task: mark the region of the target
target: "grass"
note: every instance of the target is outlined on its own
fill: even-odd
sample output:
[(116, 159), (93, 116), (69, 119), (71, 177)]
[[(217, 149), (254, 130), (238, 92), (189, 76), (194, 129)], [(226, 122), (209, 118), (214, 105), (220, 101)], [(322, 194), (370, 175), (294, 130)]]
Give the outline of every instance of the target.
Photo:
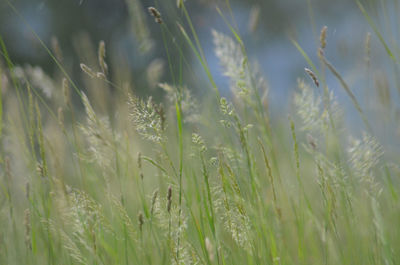
[[(345, 79), (326, 57), (325, 52), (327, 28), (323, 28), (317, 49), (320, 62), (313, 62), (297, 41), (292, 39), (294, 45), (304, 57), (310, 79), (298, 81), (298, 87), (291, 100), (291, 113), (281, 113), (280, 121), (270, 117), (268, 106), (268, 88), (265, 81), (247, 55), (245, 43), (236, 27), (228, 0), (227, 11), (217, 9), (232, 36), (213, 31), (214, 47), (224, 75), (230, 79), (232, 95), (228, 98), (222, 97), (208, 64), (185, 1), (178, 1), (175, 12), (180, 15), (175, 21), (154, 8), (150, 10), (162, 34), (172, 84), (160, 82), (159, 88), (166, 96), (160, 100), (136, 96), (124, 75), (122, 63), (111, 63), (114, 59), (107, 53), (106, 43), (100, 41), (98, 50), (86, 50), (88, 56), (99, 60), (80, 63), (85, 90), (80, 89), (68, 74), (70, 70), (62, 61), (61, 48), (53, 49), (57, 54), (40, 42), (60, 69), (56, 77), (50, 78), (38, 68), (15, 66), (8, 54), (6, 44), (1, 39), (0, 85), (3, 92), (0, 96), (1, 181), (0, 186), (0, 264), (396, 264), (400, 262), (400, 222), (398, 150), (387, 152), (374, 133), (376, 121), (396, 109), (388, 97), (390, 91), (384, 85), (376, 89), (386, 89), (377, 102), (383, 105), (371, 116)], [(329, 73), (338, 80), (338, 89), (344, 89), (366, 128), (357, 136), (346, 127), (346, 113), (325, 80)], [(185, 85), (188, 63), (184, 51), (188, 47), (204, 71), (208, 84), (200, 83), (208, 92), (202, 97), (195, 96)], [(389, 62), (397, 63), (396, 47), (390, 47), (365, 7), (357, 0), (358, 6), (383, 46)], [(151, 43), (147, 21), (139, 16), (132, 19), (133, 28), (142, 43)], [(140, 2), (131, 0), (129, 4), (132, 14), (140, 9)], [(373, 70), (373, 63), (368, 57), (368, 73)], [(51, 84), (52, 90), (46, 94), (46, 84)], [(308, 0), (309, 13), (313, 15), (312, 6)], [(18, 17), (19, 12), (8, 3)], [(366, 48), (369, 58), (372, 48)]]

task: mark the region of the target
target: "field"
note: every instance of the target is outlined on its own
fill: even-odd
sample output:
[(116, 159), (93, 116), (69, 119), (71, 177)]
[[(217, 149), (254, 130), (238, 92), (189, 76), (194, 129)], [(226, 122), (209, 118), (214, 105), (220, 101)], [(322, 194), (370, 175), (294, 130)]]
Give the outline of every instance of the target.
[[(390, 80), (399, 74), (400, 47), (390, 32), (390, 24), (380, 27), (365, 2), (354, 1), (371, 30), (362, 41), (364, 77), (368, 85), (360, 98), (339, 68), (334, 65), (326, 49), (331, 44), (330, 29), (325, 26), (317, 30), (316, 61), (293, 36), (288, 39), (304, 58), (304, 73), (298, 80), (290, 99), (290, 109), (273, 116), (270, 111), (269, 91), (277, 88), (268, 86), (258, 66), (248, 55), (246, 40), (242, 38), (227, 0), (216, 11), (225, 23), (226, 33), (210, 29), (214, 52), (219, 61), (221, 73), (213, 73), (187, 7), (192, 1), (171, 1), (170, 6), (180, 16), (175, 18), (157, 7), (141, 8), (139, 1), (133, 0), (129, 6), (135, 30), (144, 50), (151, 46), (147, 24), (149, 20), (157, 26), (157, 34), (161, 34), (167, 63), (163, 65), (156, 61), (147, 67), (148, 78), (139, 94), (134, 80), (146, 77), (131, 76), (126, 65), (109, 56), (106, 43), (102, 40), (93, 47), (82, 39), (79, 83), (56, 40), (46, 43), (26, 24), (57, 69), (51, 76), (37, 66), (16, 65), (8, 52), (9, 43), (0, 39), (0, 264), (264, 264), (400, 264), (400, 192), (398, 91)], [(389, 67), (375, 83), (370, 79), (375, 70), (372, 41), (383, 51), (380, 55)], [(230, 94), (218, 86), (214, 76), (222, 74), (230, 80)], [(346, 107), (338, 100), (335, 91), (340, 91), (351, 105)], [(197, 92), (186, 84), (187, 79), (198, 80)], [(170, 81), (160, 80), (159, 71), (164, 66)], [(20, 20), (25, 19), (9, 1), (9, 8)], [(196, 59), (197, 69), (190, 64), (185, 49)], [(359, 125), (359, 130), (349, 125), (349, 119)], [(382, 123), (389, 133), (382, 135)], [(397, 19), (385, 14), (387, 20)]]

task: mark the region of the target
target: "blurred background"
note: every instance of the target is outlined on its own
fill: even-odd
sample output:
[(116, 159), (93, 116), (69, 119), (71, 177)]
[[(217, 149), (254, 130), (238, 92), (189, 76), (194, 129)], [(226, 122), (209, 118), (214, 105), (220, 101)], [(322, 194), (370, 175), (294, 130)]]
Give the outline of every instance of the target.
[[(90, 66), (96, 61), (97, 47), (100, 40), (104, 40), (107, 48), (107, 58), (113, 81), (119, 84), (126, 81), (138, 94), (162, 96), (162, 90), (157, 87), (158, 82), (170, 82), (165, 47), (173, 54), (179, 54), (172, 42), (178, 43), (191, 69), (184, 69), (185, 84), (199, 96), (211, 90), (200, 64), (178, 30), (176, 22), (186, 25), (182, 13), (176, 6), (176, 0), (14, 0), (10, 0), (15, 10), (10, 7), (7, 0), (1, 0), (0, 5), (0, 33), (15, 64), (23, 66), (40, 66), (50, 78), (57, 73), (56, 65), (33, 32), (58, 55), (74, 79), (84, 88), (79, 64), (84, 63)], [(371, 93), (378, 98), (382, 85), (393, 106), (397, 106), (399, 91), (396, 79), (397, 69), (391, 62), (381, 44), (358, 7), (356, 1), (342, 0), (230, 0), (234, 21), (242, 36), (251, 60), (256, 60), (268, 83), (269, 89), (269, 105), (273, 116), (278, 116), (284, 111), (290, 111), (291, 96), (296, 89), (297, 78), (309, 78), (304, 71), (304, 67), (309, 67), (303, 57), (289, 39), (294, 38), (317, 65), (318, 63), (317, 51), (320, 29), (326, 25), (328, 29), (326, 56), (336, 67), (359, 99), (364, 103), (365, 95)], [(185, 4), (192, 19), (213, 75), (222, 94), (229, 95), (229, 81), (223, 75), (214, 51), (211, 31), (215, 29), (231, 35), (228, 27), (217, 11), (217, 7), (232, 21), (226, 0), (187, 0)], [(383, 35), (389, 39), (394, 46), (397, 42), (398, 36), (396, 25), (399, 20), (399, 10), (398, 1), (378, 0), (364, 0), (364, 4)], [(359, 119), (352, 119), (356, 115), (349, 99), (334, 76), (327, 74), (327, 82), (346, 109), (349, 124), (356, 128), (362, 123)], [(148, 6), (157, 6), (171, 34), (163, 37), (160, 27), (147, 12)], [(371, 42), (371, 52), (372, 72), (367, 72), (365, 42), (368, 31), (372, 33)], [(397, 133), (397, 125), (392, 125), (384, 132)], [(398, 117), (398, 107), (393, 107), (390, 115)], [(366, 111), (375, 109), (374, 104), (367, 102)]]

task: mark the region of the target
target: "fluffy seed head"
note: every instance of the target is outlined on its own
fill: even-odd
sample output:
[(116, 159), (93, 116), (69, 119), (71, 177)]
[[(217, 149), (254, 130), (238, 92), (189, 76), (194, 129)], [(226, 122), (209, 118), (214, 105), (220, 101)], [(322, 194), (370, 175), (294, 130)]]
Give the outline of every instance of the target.
[(165, 137), (164, 131), (166, 127), (166, 120), (164, 111), (160, 105), (154, 103), (151, 97), (146, 101), (140, 100), (128, 93), (128, 102), (130, 110), (130, 115), (132, 119), (133, 124), (137, 132), (144, 138), (152, 141), (156, 143), (160, 143), (166, 140), (166, 135)]

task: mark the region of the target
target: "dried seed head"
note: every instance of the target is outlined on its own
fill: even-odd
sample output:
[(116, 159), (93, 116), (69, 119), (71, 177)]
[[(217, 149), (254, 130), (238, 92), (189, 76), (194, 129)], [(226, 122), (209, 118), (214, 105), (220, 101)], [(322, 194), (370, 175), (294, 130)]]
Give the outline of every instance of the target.
[(32, 249), (31, 242), (31, 238), (30, 233), (31, 229), (30, 216), (30, 210), (26, 208), (24, 217), (25, 235), (25, 243), (28, 249), (30, 250)]
[(148, 9), (150, 14), (154, 17), (156, 22), (160, 24), (162, 24), (161, 14), (157, 9), (153, 7), (149, 7)]
[(59, 62), (62, 62), (63, 60), (63, 56), (61, 48), (59, 44), (57, 37), (53, 36), (51, 39), (51, 44), (52, 50), (56, 58)]
[(168, 213), (170, 213), (172, 204), (172, 201), (170, 200), (168, 201), (167, 202), (167, 209)]
[(157, 9), (153, 7), (149, 7), (148, 9), (151, 15), (155, 17), (161, 17), (161, 15)]
[(165, 111), (163, 105), (164, 104), (158, 104), (160, 105), (155, 105), (155, 110), (160, 119), (161, 130), (164, 131), (166, 127), (166, 120)]
[(96, 73), (89, 67), (86, 65), (82, 63), (80, 65), (81, 70), (86, 73), (86, 74), (92, 78), (95, 78), (96, 77)]
[(103, 80), (107, 80), (106, 75), (102, 72), (97, 72), (96, 75), (96, 77)]
[(99, 64), (103, 73), (105, 77), (106, 76), (108, 72), (108, 67), (105, 61), (106, 56), (106, 52), (105, 43), (104, 41), (100, 41), (98, 51), (98, 58)]
[(172, 187), (170, 186), (168, 187), (167, 198), (167, 211), (170, 212), (172, 203)]
[(255, 32), (260, 21), (261, 9), (259, 5), (253, 5), (250, 12), (250, 16), (248, 24), (248, 28), (251, 33), (253, 33)]
[(169, 185), (167, 195), (167, 199), (168, 201), (172, 199), (172, 187), (170, 186)]
[(304, 68), (305, 72), (310, 76), (316, 86), (319, 87), (319, 82), (315, 74), (310, 69), (306, 68)]
[(70, 89), (68, 80), (65, 78), (63, 78), (62, 85), (63, 94), (64, 98), (64, 102), (66, 105), (70, 105), (71, 101), (70, 103)]
[(155, 203), (156, 203), (158, 195), (158, 189), (156, 189), (153, 193), (151, 205), (151, 215), (153, 215)]
[(312, 148), (314, 151), (317, 149), (317, 145), (315, 139), (309, 134), (307, 134), (307, 139), (308, 143)]
[(7, 177), (8, 183), (11, 183), (11, 177), (12, 179), (11, 170), (9, 157), (6, 157), (5, 160), (5, 172)]
[(139, 230), (142, 231), (142, 227), (144, 223), (144, 217), (142, 212), (139, 212), (138, 216)]
[(322, 49), (325, 49), (326, 45), (326, 42), (327, 28), (328, 30), (327, 26), (324, 26), (321, 31), (320, 36), (320, 44)]
[(142, 157), (141, 152), (138, 152), (137, 159), (138, 169), (141, 170), (142, 170)]
[(36, 170), (39, 176), (44, 177), (44, 169), (42, 164), (38, 162), (37, 165)]
[(64, 108), (60, 107), (58, 109), (58, 120), (60, 125), (63, 130), (64, 128), (64, 116), (63, 109)]

